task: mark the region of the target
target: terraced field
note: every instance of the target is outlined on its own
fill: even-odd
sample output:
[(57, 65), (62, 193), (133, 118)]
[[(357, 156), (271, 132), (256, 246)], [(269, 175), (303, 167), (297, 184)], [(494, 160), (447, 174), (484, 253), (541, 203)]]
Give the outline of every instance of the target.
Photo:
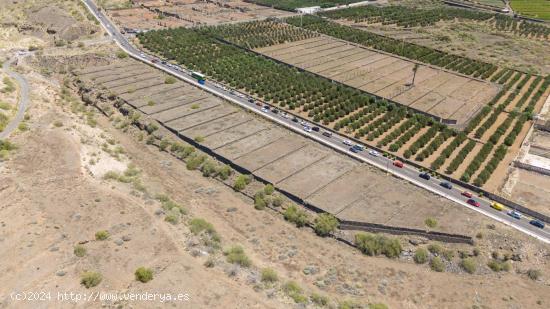
[[(78, 78), (89, 87), (104, 87), (130, 105), (187, 139), (202, 138), (200, 143), (217, 154), (244, 168), (264, 180), (308, 203), (333, 213), (340, 218), (396, 226), (424, 229), (424, 220), (428, 217), (436, 218), (439, 223), (438, 231), (468, 234), (476, 230), (479, 215), (461, 206), (434, 195), (409, 183), (389, 177), (383, 172), (357, 162), (332, 150), (250, 114), (197, 88), (179, 81), (173, 84), (157, 84), (157, 80), (164, 80), (163, 74), (148, 66), (132, 61), (125, 61), (117, 65), (89, 68), (78, 71)], [(132, 85), (136, 75), (148, 77), (143, 80), (143, 86), (130, 93), (120, 86), (112, 87), (107, 85)]]

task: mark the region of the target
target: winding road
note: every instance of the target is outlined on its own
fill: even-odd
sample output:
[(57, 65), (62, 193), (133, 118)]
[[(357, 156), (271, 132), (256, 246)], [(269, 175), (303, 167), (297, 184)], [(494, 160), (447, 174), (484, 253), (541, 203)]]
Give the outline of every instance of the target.
[(14, 60), (13, 58), (3, 63), (3, 68), (4, 72), (18, 83), (20, 91), (19, 96), (18, 108), (17, 112), (15, 116), (0, 134), (0, 140), (8, 138), (11, 133), (18, 128), (19, 124), (23, 121), (25, 112), (29, 104), (29, 86), (26, 80), (23, 76), (16, 72), (10, 70), (10, 67)]
[[(405, 166), (401, 168), (394, 166), (392, 160), (384, 157), (370, 154), (368, 145), (364, 151), (356, 152), (350, 151), (350, 147), (344, 143), (346, 137), (333, 133), (330, 137), (322, 134), (324, 130), (315, 131), (305, 130), (303, 123), (309, 121), (295, 117), (295, 121), (290, 117), (283, 117), (280, 112), (276, 114), (270, 111), (262, 110), (267, 104), (258, 105), (249, 103), (247, 96), (217, 83), (208, 81), (203, 85), (198, 83), (191, 75), (190, 71), (184, 68), (164, 62), (160, 59), (144, 52), (131, 45), (126, 37), (120, 33), (113, 23), (99, 10), (92, 0), (82, 0), (91, 13), (96, 17), (118, 46), (128, 53), (131, 57), (148, 64), (179, 78), (200, 88), (268, 119), (284, 127), (318, 142), (337, 151), (374, 166), (436, 194), (493, 219), (540, 240), (546, 243), (550, 243), (550, 233), (544, 229), (538, 228), (528, 223), (532, 219), (524, 216), (520, 219), (513, 218), (507, 214), (508, 209), (499, 211), (491, 207), (491, 201), (481, 197), (474, 197), (480, 204), (478, 208), (467, 203), (468, 199), (461, 194), (467, 190), (454, 185), (450, 190), (440, 185), (445, 180), (436, 177), (426, 180), (419, 177), (420, 171), (412, 166)], [(309, 127), (314, 125), (309, 123)]]

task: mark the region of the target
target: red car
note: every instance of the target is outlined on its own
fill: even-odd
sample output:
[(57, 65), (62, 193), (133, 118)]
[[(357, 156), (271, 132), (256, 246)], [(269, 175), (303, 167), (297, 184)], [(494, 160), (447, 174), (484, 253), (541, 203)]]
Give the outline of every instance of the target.
[(469, 191), (465, 191), (461, 193), (463, 194), (462, 195), (468, 198), (472, 198), (473, 197), (472, 193), (468, 192)]
[(470, 199), (467, 200), (467, 203), (471, 205), (476, 207), (480, 207), (480, 203), (479, 202), (475, 200), (470, 198)]
[(399, 161), (400, 160), (395, 160), (393, 163), (394, 166), (401, 168), (403, 168), (404, 165), (403, 162)]

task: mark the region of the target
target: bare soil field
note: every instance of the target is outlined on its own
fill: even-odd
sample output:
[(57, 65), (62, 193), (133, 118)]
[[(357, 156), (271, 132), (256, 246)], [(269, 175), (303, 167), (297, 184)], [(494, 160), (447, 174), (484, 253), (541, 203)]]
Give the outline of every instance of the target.
[(533, 39), (517, 35), (510, 32), (496, 31), (491, 23), (483, 22), (461, 21), (441, 21), (432, 26), (416, 27), (407, 29), (393, 25), (357, 23), (341, 19), (337, 22), (391, 37), (457, 54), (467, 57), (521, 70), (537, 72), (544, 75), (550, 73), (550, 57), (546, 51), (550, 48), (550, 40)]
[(159, 14), (148, 10), (150, 9), (139, 7), (124, 9), (108, 10), (108, 15), (120, 28), (145, 30), (166, 28), (185, 27), (193, 25), (192, 22), (187, 21), (170, 16), (165, 16), (159, 19)]
[(321, 36), (316, 38), (271, 46), (255, 50), (263, 54), (346, 84), (384, 97), (405, 105), (444, 119), (456, 121), (458, 126), (463, 126), (498, 92), (499, 88), (493, 84), (462, 76), (423, 65), (419, 65), (413, 86), (409, 85), (412, 81), (414, 63), (403, 59), (381, 53), (328, 37)]

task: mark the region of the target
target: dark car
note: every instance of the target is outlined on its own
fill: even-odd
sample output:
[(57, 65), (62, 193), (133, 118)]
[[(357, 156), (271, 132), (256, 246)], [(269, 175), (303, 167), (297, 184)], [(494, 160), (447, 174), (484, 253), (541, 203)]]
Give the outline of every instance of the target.
[(294, 122), (298, 122), (298, 119), (295, 117), (293, 117), (292, 120)]
[(467, 202), (469, 204), (476, 207), (480, 207), (480, 203), (477, 201), (473, 199), (468, 199)]
[(312, 130), (316, 132), (319, 132), (320, 130), (320, 128), (316, 126), (312, 127)]
[(452, 190), (452, 184), (448, 182), (441, 182), (440, 185), (441, 186), (445, 188), (450, 190), (451, 188)]
[(532, 220), (531, 219), (530, 224), (542, 229), (545, 227), (545, 224), (539, 220), (535, 219), (536, 220)]
[(330, 138), (331, 136), (332, 138), (332, 132), (326, 131), (325, 131), (321, 134), (323, 135)]
[(250, 103), (254, 103), (254, 99), (253, 98), (249, 98), (248, 101)]
[(272, 109), (272, 113), (277, 114), (279, 113), (279, 110), (275, 109)]
[(430, 180), (431, 176), (427, 173), (426, 172), (419, 174), (419, 177), (424, 179), (426, 180)]

